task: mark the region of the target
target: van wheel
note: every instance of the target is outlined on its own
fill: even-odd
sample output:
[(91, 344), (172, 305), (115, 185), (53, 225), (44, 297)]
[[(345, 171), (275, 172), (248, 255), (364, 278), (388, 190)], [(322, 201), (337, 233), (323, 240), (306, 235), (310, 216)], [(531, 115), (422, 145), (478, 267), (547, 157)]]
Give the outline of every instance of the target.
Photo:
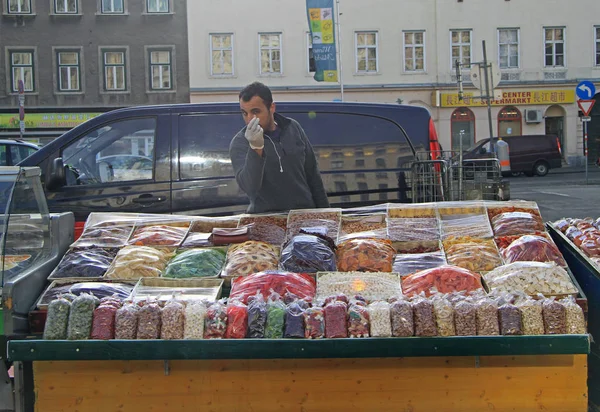
[(538, 176), (544, 176), (548, 174), (549, 168), (547, 163), (543, 161), (542, 161), (535, 163), (534, 169), (534, 173)]

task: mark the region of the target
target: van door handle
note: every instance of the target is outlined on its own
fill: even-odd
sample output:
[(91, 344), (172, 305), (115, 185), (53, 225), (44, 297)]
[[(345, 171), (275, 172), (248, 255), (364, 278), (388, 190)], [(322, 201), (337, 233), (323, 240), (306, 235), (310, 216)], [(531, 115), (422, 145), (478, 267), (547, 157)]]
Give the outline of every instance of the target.
[(166, 197), (160, 196), (155, 196), (151, 194), (143, 194), (138, 197), (133, 199), (132, 202), (144, 205), (148, 205), (160, 202), (162, 202), (166, 201)]

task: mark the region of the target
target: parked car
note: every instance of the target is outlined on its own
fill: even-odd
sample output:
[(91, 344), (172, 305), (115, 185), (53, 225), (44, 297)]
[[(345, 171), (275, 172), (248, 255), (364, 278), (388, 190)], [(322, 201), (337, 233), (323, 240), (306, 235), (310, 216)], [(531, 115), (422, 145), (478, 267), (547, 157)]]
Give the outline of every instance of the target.
[[(90, 212), (123, 212), (178, 213), (201, 215), (239, 213), (246, 209), (249, 200), (236, 183), (228, 152), (231, 139), (244, 125), (238, 103), (213, 103), (137, 107), (125, 108), (102, 114), (71, 130), (53, 141), (22, 163), (26, 166), (40, 166), (50, 211), (73, 211), (78, 222), (84, 221)], [(440, 150), (430, 113), (424, 108), (391, 104), (323, 102), (282, 102), (277, 104), (278, 113), (299, 120), (315, 150), (324, 183), (332, 205), (350, 207), (393, 201), (406, 201), (410, 191), (404, 172), (409, 170), (417, 152)]]
[[(558, 137), (550, 135), (525, 135), (521, 136), (507, 136), (502, 138), (509, 146), (509, 154), (511, 170), (513, 174), (523, 173), (529, 176), (537, 175), (544, 176), (553, 168), (558, 168), (562, 167), (562, 156), (560, 142)], [(466, 152), (463, 157), (465, 159), (475, 159), (488, 158), (493, 156), (490, 149), (490, 139), (488, 138), (480, 141), (473, 147)]]
[(39, 150), (39, 147), (35, 144), (20, 140), (0, 139), (0, 166), (12, 166), (17, 164), (35, 152)]

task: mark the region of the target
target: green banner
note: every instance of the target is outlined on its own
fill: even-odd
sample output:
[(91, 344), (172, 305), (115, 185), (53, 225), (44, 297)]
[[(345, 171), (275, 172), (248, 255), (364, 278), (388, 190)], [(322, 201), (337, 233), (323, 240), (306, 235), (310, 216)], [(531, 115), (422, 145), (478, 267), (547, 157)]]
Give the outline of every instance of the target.
[[(73, 128), (84, 122), (101, 114), (102, 113), (31, 113), (29, 114), (25, 113), (25, 126), (27, 129), (34, 128)], [(19, 129), (19, 113), (0, 113), (0, 129)]]

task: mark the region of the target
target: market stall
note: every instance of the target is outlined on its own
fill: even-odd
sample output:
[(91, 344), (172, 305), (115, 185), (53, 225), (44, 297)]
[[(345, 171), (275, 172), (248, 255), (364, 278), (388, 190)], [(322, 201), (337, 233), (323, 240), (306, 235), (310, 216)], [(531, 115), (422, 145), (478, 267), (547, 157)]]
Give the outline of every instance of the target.
[(220, 218), (131, 214), (91, 214), (81, 235), (47, 279), (49, 283), (32, 308), (31, 327), (40, 339), (9, 341), (9, 358), (32, 367), (36, 410), (188, 410), (203, 405), (209, 410), (256, 409), (463, 410), (587, 410), (587, 355), (590, 345), (585, 318), (587, 300), (544, 226), (535, 203), (461, 202), (411, 205), (386, 204), (356, 209), (295, 210), (287, 214), (229, 216)]
[[(598, 219), (578, 219), (566, 218), (547, 224), (548, 230), (571, 268), (581, 288), (589, 298), (589, 308), (588, 323), (589, 333), (593, 336), (600, 336), (600, 233)], [(590, 403), (596, 410), (600, 409), (600, 344), (596, 341), (591, 341), (591, 352), (588, 357), (589, 377), (588, 382), (590, 397)]]

